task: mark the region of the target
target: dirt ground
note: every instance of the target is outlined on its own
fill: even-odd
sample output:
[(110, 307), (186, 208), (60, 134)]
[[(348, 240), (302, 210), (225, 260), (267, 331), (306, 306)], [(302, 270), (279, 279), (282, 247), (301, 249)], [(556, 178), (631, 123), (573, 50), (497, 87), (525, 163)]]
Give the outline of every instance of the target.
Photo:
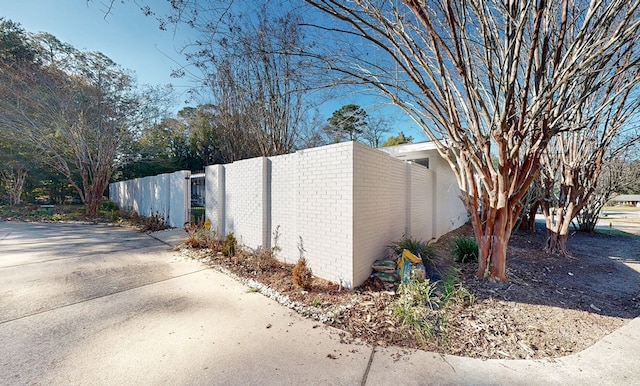
[[(224, 271), (244, 281), (250, 286), (307, 316), (343, 330), (343, 340), (359, 339), (377, 345), (392, 345), (477, 358), (556, 358), (583, 350), (640, 314), (640, 237), (619, 232), (586, 234), (574, 233), (568, 243), (573, 256), (565, 257), (543, 253), (544, 228), (534, 233), (518, 233), (513, 236), (508, 249), (507, 268), (509, 282), (502, 284), (491, 283), (475, 278), (475, 264), (458, 265), (463, 285), (477, 298), (471, 306), (450, 306), (438, 316), (441, 326), (430, 339), (419, 339), (411, 327), (400, 323), (392, 310), (398, 295), (372, 281), (352, 291), (316, 278), (311, 289), (304, 291), (292, 284), (291, 265), (276, 263), (259, 266), (244, 258), (231, 258), (201, 250), (183, 249), (183, 253)], [(467, 225), (441, 238), (435, 246), (440, 259), (451, 259), (448, 251), (451, 239), (458, 234), (471, 234), (471, 228)]]

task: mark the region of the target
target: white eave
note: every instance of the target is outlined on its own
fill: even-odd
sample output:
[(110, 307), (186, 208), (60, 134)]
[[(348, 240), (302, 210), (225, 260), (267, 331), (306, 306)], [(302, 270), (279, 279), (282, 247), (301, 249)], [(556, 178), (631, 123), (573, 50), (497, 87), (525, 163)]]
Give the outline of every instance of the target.
[(406, 160), (412, 160), (424, 158), (438, 154), (435, 142), (431, 141), (425, 141), (427, 142), (412, 143), (378, 148), (396, 158)]

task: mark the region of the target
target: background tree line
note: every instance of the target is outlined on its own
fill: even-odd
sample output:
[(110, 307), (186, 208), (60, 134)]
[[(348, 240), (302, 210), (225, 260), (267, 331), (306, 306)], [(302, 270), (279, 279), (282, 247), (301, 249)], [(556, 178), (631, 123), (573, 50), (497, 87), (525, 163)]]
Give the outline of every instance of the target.
[[(0, 138), (0, 199), (12, 205), (44, 198), (51, 202), (60, 203), (77, 199), (85, 204), (88, 215), (94, 215), (109, 181), (133, 178), (180, 170), (202, 170), (206, 165), (232, 162), (239, 159), (288, 153), (296, 149), (347, 140), (359, 140), (378, 147), (382, 135), (390, 132), (389, 123), (379, 118), (374, 121), (362, 107), (353, 105), (340, 108), (324, 125), (318, 113), (308, 116), (315, 102), (310, 97), (304, 74), (309, 64), (287, 54), (300, 44), (298, 21), (293, 15), (271, 15), (264, 8), (256, 20), (248, 21), (240, 15), (236, 16), (237, 27), (231, 34), (211, 42), (218, 51), (205, 50), (190, 57), (202, 71), (206, 90), (217, 103), (204, 103), (172, 113), (175, 99), (169, 86), (138, 86), (132, 73), (100, 53), (79, 50), (46, 33), (32, 34), (13, 21), (0, 19), (0, 89), (4, 97), (0, 103), (0, 124), (3, 134)], [(350, 121), (356, 119), (357, 129), (347, 129)], [(194, 96), (203, 89), (193, 89)]]

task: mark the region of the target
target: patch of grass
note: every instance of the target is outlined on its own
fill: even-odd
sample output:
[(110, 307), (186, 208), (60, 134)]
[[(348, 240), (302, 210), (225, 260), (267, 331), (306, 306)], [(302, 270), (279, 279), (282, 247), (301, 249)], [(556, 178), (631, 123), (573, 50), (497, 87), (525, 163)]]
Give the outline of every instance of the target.
[(472, 305), (476, 301), (475, 296), (466, 289), (462, 284), (459, 277), (459, 270), (455, 269), (452, 269), (445, 279), (438, 283), (439, 284), (440, 298), (444, 307), (450, 304), (458, 304), (464, 306)]
[(394, 315), (399, 318), (402, 325), (407, 325), (413, 328), (419, 339), (423, 342), (434, 337), (434, 325), (432, 321), (435, 315), (434, 310), (440, 305), (440, 300), (436, 292), (436, 283), (433, 283), (428, 280), (421, 280), (413, 279), (405, 283), (400, 284), (397, 291), (399, 296), (393, 308)]
[(451, 305), (469, 306), (475, 302), (475, 296), (468, 291), (461, 283), (458, 270), (450, 270), (445, 279), (435, 282), (428, 280), (421, 280), (415, 277), (405, 283), (400, 284), (397, 291), (398, 297), (393, 306), (394, 315), (399, 318), (401, 324), (410, 326), (423, 343), (427, 340), (437, 338), (440, 342), (447, 343), (448, 321), (451, 315)]
[[(56, 205), (44, 207), (36, 204), (25, 204), (17, 206), (0, 206), (0, 220), (42, 221), (86, 221), (87, 219), (84, 206), (80, 205)], [(108, 221), (100, 212), (100, 216), (91, 220), (99, 220)]]

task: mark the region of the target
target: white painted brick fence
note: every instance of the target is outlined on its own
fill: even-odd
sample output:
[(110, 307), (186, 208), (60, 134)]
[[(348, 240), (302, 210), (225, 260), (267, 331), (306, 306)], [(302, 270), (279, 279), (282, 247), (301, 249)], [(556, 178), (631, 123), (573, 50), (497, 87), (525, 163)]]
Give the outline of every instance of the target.
[(120, 208), (135, 211), (142, 216), (148, 216), (158, 215), (169, 225), (173, 227), (181, 227), (189, 220), (190, 200), (190, 171), (177, 171), (177, 172), (112, 183), (109, 186), (109, 199), (118, 204)]
[(223, 165), (206, 166), (206, 215), (215, 230), (223, 236), (232, 231), (242, 245), (254, 248), (260, 247), (269, 248), (275, 245), (274, 234), (278, 232), (279, 260), (292, 263), (298, 260), (301, 246), (315, 275), (352, 287), (360, 284), (370, 275), (372, 262), (387, 255), (387, 245), (406, 234), (424, 240), (435, 238), (463, 224), (467, 219), (466, 211), (459, 198), (460, 193), (454, 176), (447, 164), (434, 159), (431, 163), (436, 169), (430, 170), (420, 165), (401, 161), (381, 151), (353, 142), (349, 142), (298, 151), (294, 154), (245, 160)]
[[(468, 221), (454, 174), (445, 162), (432, 154), (429, 159), (429, 168), (397, 159), (386, 153), (354, 142), (348, 142), (298, 151), (294, 154), (249, 159), (223, 165), (213, 165), (205, 167), (206, 215), (215, 231), (224, 236), (233, 231), (240, 244), (252, 248), (275, 246), (277, 232), (278, 259), (290, 263), (296, 263), (302, 249), (315, 275), (351, 288), (360, 284), (370, 275), (372, 262), (388, 255), (387, 246), (405, 234), (423, 240), (436, 238)], [(173, 173), (110, 184), (110, 198), (122, 207), (135, 210), (142, 215), (161, 214), (171, 226), (181, 227), (189, 218), (189, 171)]]

